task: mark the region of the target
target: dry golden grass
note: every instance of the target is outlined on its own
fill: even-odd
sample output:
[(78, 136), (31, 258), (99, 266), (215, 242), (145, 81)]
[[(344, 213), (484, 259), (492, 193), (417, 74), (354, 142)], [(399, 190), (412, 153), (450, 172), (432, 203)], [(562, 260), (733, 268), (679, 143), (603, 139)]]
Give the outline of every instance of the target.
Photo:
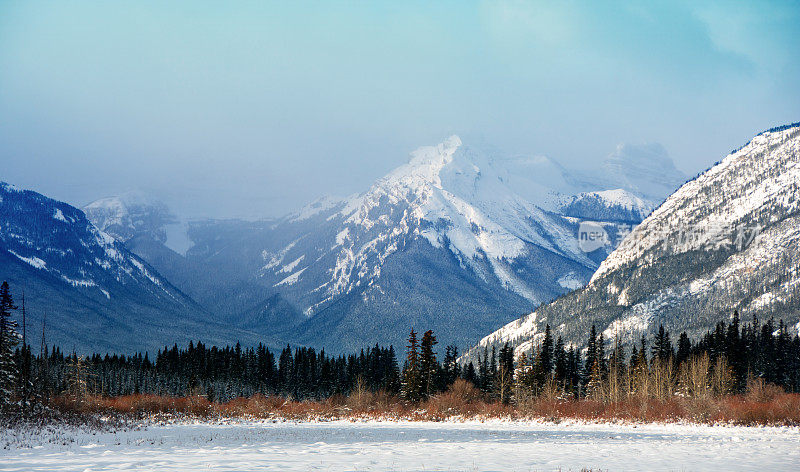
[(589, 399), (573, 400), (551, 399), (532, 397), (511, 405), (486, 401), (482, 393), (467, 382), (458, 380), (446, 391), (418, 404), (411, 404), (387, 393), (358, 389), (348, 396), (335, 396), (319, 401), (298, 401), (276, 396), (255, 395), (249, 398), (239, 398), (223, 403), (211, 403), (201, 396), (174, 397), (139, 394), (115, 397), (87, 397), (79, 401), (63, 396), (54, 398), (49, 406), (66, 413), (103, 413), (116, 414), (138, 418), (158, 414), (200, 417), (281, 418), (298, 420), (371, 418), (439, 421), (454, 418), (495, 418), (560, 420), (658, 422), (686, 421), (700, 423), (726, 423), (748, 425), (800, 425), (800, 394), (787, 394), (777, 387), (756, 382), (750, 383), (747, 394), (704, 398), (686, 398), (675, 396), (665, 399), (631, 397), (617, 402), (605, 402)]

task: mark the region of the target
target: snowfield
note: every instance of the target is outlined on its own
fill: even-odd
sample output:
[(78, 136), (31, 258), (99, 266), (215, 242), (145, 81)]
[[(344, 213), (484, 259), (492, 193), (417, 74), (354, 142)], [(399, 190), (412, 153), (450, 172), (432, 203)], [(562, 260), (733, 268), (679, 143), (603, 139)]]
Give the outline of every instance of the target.
[(588, 424), (571, 422), (553, 423), (490, 420), (458, 422), (300, 422), (240, 421), (209, 423), (187, 422), (159, 425), (116, 433), (98, 433), (57, 429), (45, 433), (15, 430), (0, 432), (0, 471), (196, 470), (357, 471), (578, 471), (584, 468), (643, 471), (762, 470), (798, 470), (800, 466), (800, 429), (793, 427), (743, 427), (665, 424)]

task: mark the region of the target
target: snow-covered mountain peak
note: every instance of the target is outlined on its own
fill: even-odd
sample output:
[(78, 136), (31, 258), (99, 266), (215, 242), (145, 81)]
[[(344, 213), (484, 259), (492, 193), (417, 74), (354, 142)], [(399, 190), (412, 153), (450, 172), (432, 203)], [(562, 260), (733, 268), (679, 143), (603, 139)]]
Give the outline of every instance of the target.
[(452, 135), (440, 143), (434, 146), (424, 146), (419, 148), (412, 152), (409, 161), (410, 167), (440, 167), (449, 162), (456, 150), (463, 145), (461, 139), (456, 135)]
[[(129, 218), (134, 213), (140, 213), (144, 212), (157, 213), (168, 219), (172, 218), (168, 208), (163, 202), (141, 191), (131, 191), (119, 195), (102, 198), (94, 201), (86, 205), (83, 209), (91, 218), (95, 215), (104, 217), (108, 225), (115, 224), (121, 224), (125, 218)], [(100, 227), (104, 225), (97, 225)]]
[(385, 189), (392, 187), (401, 187), (409, 189), (417, 189), (426, 185), (441, 186), (440, 174), (443, 168), (451, 162), (456, 151), (463, 145), (458, 136), (453, 135), (438, 145), (421, 147), (412, 152), (408, 163), (397, 168), (376, 183), (376, 187), (381, 187)]
[[(536, 305), (569, 288), (582, 285), (597, 266), (602, 254), (587, 255), (578, 245), (576, 217), (563, 213), (564, 201), (578, 193), (567, 171), (555, 161), (545, 156), (507, 156), (466, 145), (455, 135), (436, 145), (422, 147), (412, 152), (409, 161), (379, 179), (365, 192), (342, 201), (330, 198), (314, 202), (288, 219), (292, 223), (324, 221), (323, 240), (304, 237), (264, 252), (260, 277), (269, 279), (275, 288), (290, 288), (304, 294), (301, 310), (311, 316), (339, 297), (359, 289), (374, 288), (379, 284), (385, 265), (393, 255), (412, 247), (421, 247), (455, 260), (458, 266), (488, 284), (495, 284)], [(635, 223), (653, 207), (634, 195), (620, 189), (597, 194), (591, 204), (584, 202), (581, 208), (596, 220), (607, 222), (609, 231), (616, 234), (616, 222)], [(550, 260), (558, 273), (542, 282), (531, 275), (544, 260)]]
[(85, 206), (88, 208), (121, 208), (137, 206), (149, 206), (162, 204), (161, 202), (153, 197), (141, 191), (128, 191), (120, 194), (99, 199), (92, 202)]
[(603, 164), (603, 170), (612, 185), (630, 190), (640, 195), (648, 197), (653, 200), (659, 200), (670, 194), (678, 186), (686, 181), (686, 175), (677, 169), (663, 146), (657, 143), (636, 144), (624, 143), (617, 146), (616, 150), (607, 157)]
[(607, 202), (620, 206), (627, 209), (644, 208), (647, 204), (645, 201), (630, 192), (623, 189), (613, 189), (611, 190), (607, 190), (587, 193), (589, 194), (593, 193)]
[(160, 242), (166, 242), (168, 238), (167, 226), (177, 224), (177, 219), (164, 203), (140, 192), (130, 192), (116, 196), (103, 198), (90, 203), (82, 209), (93, 224), (122, 242), (126, 242), (133, 238), (144, 234)]

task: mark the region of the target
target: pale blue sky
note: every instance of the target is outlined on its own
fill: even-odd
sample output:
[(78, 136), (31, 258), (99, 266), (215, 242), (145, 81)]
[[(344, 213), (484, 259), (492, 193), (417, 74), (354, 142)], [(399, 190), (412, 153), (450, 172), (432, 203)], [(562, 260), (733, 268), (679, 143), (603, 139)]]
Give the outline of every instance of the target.
[(510, 153), (549, 155), (572, 167), (585, 167), (607, 156), (619, 142), (660, 142), (684, 172), (695, 174), (762, 129), (800, 119), (800, 13), (798, 2), (466, 2), (144, 2), (46, 2), (5, 0), (0, 5), (0, 179), (80, 205), (100, 197), (137, 188), (155, 194), (187, 216), (264, 216), (281, 214), (325, 193), (345, 194), (363, 189), (375, 178), (405, 161), (409, 150), (458, 133), (466, 143), (485, 142)]

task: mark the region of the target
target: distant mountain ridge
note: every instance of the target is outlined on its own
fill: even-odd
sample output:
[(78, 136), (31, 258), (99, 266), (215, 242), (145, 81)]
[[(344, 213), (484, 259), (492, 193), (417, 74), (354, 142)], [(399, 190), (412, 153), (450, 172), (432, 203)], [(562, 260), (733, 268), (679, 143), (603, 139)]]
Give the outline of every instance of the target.
[(185, 227), (164, 203), (141, 192), (130, 192), (120, 196), (110, 197), (97, 200), (83, 207), (83, 211), (96, 227), (112, 236), (123, 243), (136, 245), (135, 239), (148, 239), (164, 245), (179, 254), (184, 254), (191, 246), (191, 241), (185, 237)]
[(548, 324), (569, 343), (581, 346), (590, 326), (595, 323), (607, 340), (619, 335), (626, 343), (662, 325), (674, 332), (686, 331), (693, 336), (698, 336), (738, 310), (742, 317), (781, 318), (795, 330), (800, 329), (800, 221), (800, 122), (763, 132), (713, 167), (677, 190), (626, 238), (602, 263), (587, 286), (562, 297), (507, 325), (486, 337), (465, 356), (471, 358), (484, 349), (510, 342), (521, 353), (536, 345)]
[[(191, 245), (183, 257), (151, 237), (138, 236), (128, 239), (129, 246), (205, 307), (235, 325), (301, 343), (335, 350), (356, 348), (376, 342), (402, 344), (404, 332), (412, 326), (432, 328), (444, 339), (464, 346), (522, 312), (584, 284), (626, 229), (638, 223), (660, 202), (632, 189), (614, 187), (615, 183), (632, 181), (628, 173), (635, 165), (583, 175), (568, 170), (544, 156), (510, 157), (465, 146), (455, 135), (438, 145), (423, 147), (412, 153), (409, 161), (375, 182), (366, 192), (343, 199), (323, 198), (284, 218), (257, 222), (197, 221), (188, 224), (185, 234)], [(587, 218), (597, 222), (610, 234), (607, 243), (593, 252), (584, 252), (577, 241), (578, 224)], [(678, 186), (686, 176), (637, 173), (637, 182), (657, 181), (647, 188)], [(635, 149), (615, 158), (637, 160)], [(103, 228), (107, 219), (95, 221)]]
[(42, 319), (46, 316), (48, 342), (83, 350), (104, 349), (115, 351), (142, 349), (156, 349), (168, 343), (201, 338), (231, 342), (237, 339), (254, 340), (252, 333), (223, 326), (197, 304), (164, 278), (149, 264), (129, 251), (124, 244), (94, 226), (81, 210), (31, 191), (18, 189), (6, 183), (0, 183), (0, 280), (8, 280), (16, 297), (26, 296), (30, 332), (40, 332)]

